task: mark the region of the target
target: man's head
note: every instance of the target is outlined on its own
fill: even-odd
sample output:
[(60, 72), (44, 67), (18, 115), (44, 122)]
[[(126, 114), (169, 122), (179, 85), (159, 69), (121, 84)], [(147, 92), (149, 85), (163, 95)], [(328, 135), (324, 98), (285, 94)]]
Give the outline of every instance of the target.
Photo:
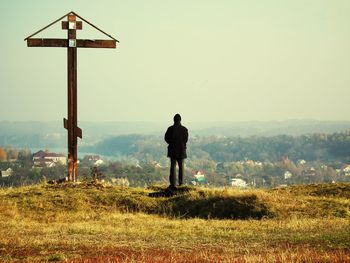
[(174, 123), (180, 123), (181, 122), (181, 118), (180, 114), (176, 114), (173, 119), (174, 119)]

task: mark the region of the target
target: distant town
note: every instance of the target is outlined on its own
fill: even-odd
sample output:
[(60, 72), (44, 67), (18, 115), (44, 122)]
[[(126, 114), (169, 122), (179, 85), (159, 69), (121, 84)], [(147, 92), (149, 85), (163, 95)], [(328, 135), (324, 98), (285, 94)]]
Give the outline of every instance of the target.
[[(329, 121), (295, 120), (278, 122), (239, 122), (195, 123), (187, 125), (190, 132), (188, 147), (188, 157), (185, 162), (185, 183), (189, 185), (203, 185), (211, 187), (267, 188), (298, 184), (342, 182), (350, 181), (350, 121)], [(82, 123), (86, 134), (83, 141), (79, 141), (78, 180), (90, 180), (97, 178), (114, 185), (133, 186), (145, 186), (155, 184), (168, 184), (169, 161), (166, 155), (166, 144), (163, 137), (167, 123), (129, 122), (109, 123)], [(1, 121), (0, 148), (0, 185), (4, 187), (26, 185), (47, 181), (64, 179), (67, 175), (67, 139), (61, 123), (51, 122), (11, 122)]]
[[(295, 184), (350, 182), (349, 132), (344, 133), (303, 135), (299, 137), (278, 136), (270, 137), (251, 137), (243, 139), (239, 137), (225, 138), (195, 136), (191, 138), (189, 150), (189, 157), (186, 161), (185, 170), (185, 183), (189, 185), (221, 187), (252, 188), (259, 188), (282, 187)], [(165, 154), (164, 145), (161, 138), (156, 136), (126, 135), (114, 137), (100, 142), (91, 148), (92, 152), (99, 152), (103, 154), (86, 154), (80, 157), (78, 166), (79, 180), (85, 180), (100, 179), (112, 185), (129, 186), (146, 186), (154, 184), (167, 184), (169, 172), (169, 161)], [(0, 166), (1, 174), (0, 183), (2, 187), (26, 185), (55, 180), (63, 180), (67, 174), (67, 155), (63, 153), (53, 152), (48, 149), (43, 149), (33, 153), (28, 149), (15, 149), (11, 147), (0, 147)], [(117, 157), (113, 159), (102, 157), (107, 155)], [(304, 154), (306, 158), (300, 158)]]

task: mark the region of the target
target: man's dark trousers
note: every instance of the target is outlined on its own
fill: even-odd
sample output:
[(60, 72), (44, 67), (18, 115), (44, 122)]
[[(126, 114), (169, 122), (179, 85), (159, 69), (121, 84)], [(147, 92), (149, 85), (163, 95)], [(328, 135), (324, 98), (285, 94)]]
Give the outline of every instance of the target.
[(172, 187), (176, 187), (176, 163), (178, 164), (179, 170), (179, 182), (178, 180), (179, 185), (182, 185), (183, 183), (183, 172), (184, 164), (183, 160), (185, 159), (177, 159), (171, 158), (170, 176), (169, 177), (170, 184)]

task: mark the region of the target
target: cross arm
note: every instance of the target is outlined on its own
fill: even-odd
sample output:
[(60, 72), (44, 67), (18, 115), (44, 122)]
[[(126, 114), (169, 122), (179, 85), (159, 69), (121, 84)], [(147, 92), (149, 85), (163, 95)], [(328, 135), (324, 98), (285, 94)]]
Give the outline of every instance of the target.
[(84, 48), (116, 48), (116, 40), (89, 40), (77, 39), (77, 47)]
[[(68, 47), (69, 43), (67, 39), (63, 39), (35, 38), (28, 38), (27, 41), (27, 46), (30, 47)], [(81, 48), (116, 48), (116, 40), (97, 40), (81, 39), (77, 39), (76, 42), (76, 47)]]

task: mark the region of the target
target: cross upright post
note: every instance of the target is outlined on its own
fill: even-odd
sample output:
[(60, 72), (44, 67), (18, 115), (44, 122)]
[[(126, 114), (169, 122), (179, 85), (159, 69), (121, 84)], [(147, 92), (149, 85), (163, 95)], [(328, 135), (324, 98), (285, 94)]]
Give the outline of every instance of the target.
[[(64, 119), (64, 125), (68, 132), (68, 177), (69, 181), (76, 181), (77, 173), (77, 139), (78, 135), (82, 140), (82, 134), (81, 130), (77, 125), (77, 58), (76, 35), (76, 16), (73, 14), (68, 14), (68, 37), (67, 60), (67, 65), (68, 81), (67, 85), (68, 103), (67, 102), (68, 108), (68, 120)], [(80, 132), (77, 132), (79, 128)]]
[[(77, 170), (78, 164), (78, 137), (82, 139), (82, 131), (78, 126), (77, 119), (77, 48), (116, 48), (116, 44), (117, 40), (100, 29), (85, 19), (73, 12), (70, 12), (26, 38), (28, 48), (29, 47), (67, 47), (67, 96), (68, 100), (67, 105), (67, 109), (68, 119), (64, 118), (63, 120), (64, 126), (68, 132), (68, 181), (76, 182), (78, 174)], [(62, 21), (62, 29), (66, 29), (68, 31), (67, 35), (67, 39), (57, 39), (35, 38), (31, 38), (35, 35), (63, 19), (65, 17), (67, 17), (67, 21)], [(76, 34), (76, 30), (82, 29), (82, 21), (76, 21), (77, 17), (104, 34), (108, 36), (112, 40), (99, 40), (77, 39)]]

